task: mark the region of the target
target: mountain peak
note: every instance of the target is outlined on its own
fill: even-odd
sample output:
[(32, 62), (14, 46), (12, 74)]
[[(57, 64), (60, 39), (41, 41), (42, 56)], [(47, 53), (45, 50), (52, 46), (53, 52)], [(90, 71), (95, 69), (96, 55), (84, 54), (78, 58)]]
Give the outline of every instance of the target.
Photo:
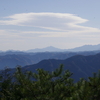
[(40, 49), (39, 48), (35, 49), (28, 50), (27, 52), (60, 52), (64, 50), (62, 49), (61, 49), (51, 46), (50, 46)]

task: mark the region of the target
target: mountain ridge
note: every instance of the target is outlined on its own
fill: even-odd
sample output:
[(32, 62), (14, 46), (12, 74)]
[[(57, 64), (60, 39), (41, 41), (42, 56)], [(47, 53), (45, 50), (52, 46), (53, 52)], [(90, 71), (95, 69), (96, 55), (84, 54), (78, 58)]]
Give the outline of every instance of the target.
[(35, 64), (41, 61), (41, 60), (48, 59), (58, 59), (63, 60), (71, 57), (75, 55), (94, 55), (100, 52), (100, 51), (92, 51), (90, 52), (68, 52), (70, 53), (66, 52), (50, 52), (36, 53), (18, 53), (20, 52), (15, 53), (15, 54), (11, 52), (9, 54), (8, 52), (3, 54), (0, 54), (0, 69), (2, 69), (7, 66), (8, 67), (13, 68), (17, 66), (18, 65), (24, 66), (27, 65)]
[(100, 50), (100, 44), (96, 45), (85, 45), (78, 47), (77, 47), (70, 49), (62, 49), (56, 48), (52, 46), (46, 47), (47, 48), (38, 49), (40, 48), (28, 50), (25, 52), (74, 52), (87, 51), (91, 51)]
[(78, 82), (79, 78), (86, 78), (92, 75), (94, 73), (92, 72), (97, 72), (100, 68), (100, 53), (97, 53), (99, 54), (86, 56), (80, 55), (76, 55), (71, 57), (64, 60), (59, 60), (53, 59), (43, 60), (36, 64), (31, 65), (23, 67), (23, 68), (28, 70), (31, 71), (36, 72), (36, 69), (41, 68), (48, 71), (52, 71), (59, 67), (60, 64), (63, 64), (64, 66), (64, 70), (68, 70), (72, 72), (73, 74), (74, 72), (73, 78), (77, 80)]
[(100, 50), (100, 44), (96, 44), (98, 45), (85, 45), (73, 48), (69, 49), (62, 49), (51, 46), (50, 46), (43, 48), (38, 48), (26, 50), (20, 50), (22, 51), (18, 50), (13, 50), (1, 51), (0, 49), (0, 53), (10, 52), (14, 53), (14, 52), (18, 53), (22, 52), (27, 53), (32, 53), (45, 52), (78, 52), (89, 51), (93, 51)]

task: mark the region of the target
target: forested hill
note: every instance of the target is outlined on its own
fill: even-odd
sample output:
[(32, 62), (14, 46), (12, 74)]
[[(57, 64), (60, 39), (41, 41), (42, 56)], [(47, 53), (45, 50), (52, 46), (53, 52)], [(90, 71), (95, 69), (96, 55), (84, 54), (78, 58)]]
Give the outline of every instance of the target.
[(80, 80), (78, 79), (83, 77), (86, 78), (94, 74), (93, 73), (93, 72), (97, 72), (100, 68), (100, 52), (99, 54), (87, 56), (77, 55), (64, 60), (58, 60), (52, 59), (44, 60), (36, 64), (31, 65), (23, 67), (24, 69), (29, 70), (35, 72), (36, 72), (36, 69), (41, 68), (45, 70), (52, 71), (60, 66), (60, 64), (63, 64), (64, 66), (64, 70), (68, 70), (67, 69), (74, 74), (71, 76), (76, 80)]

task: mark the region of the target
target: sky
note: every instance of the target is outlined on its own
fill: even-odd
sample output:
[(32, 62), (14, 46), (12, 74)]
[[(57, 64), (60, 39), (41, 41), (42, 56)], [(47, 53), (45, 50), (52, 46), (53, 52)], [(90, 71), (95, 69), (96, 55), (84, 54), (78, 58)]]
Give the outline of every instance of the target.
[(4, 51), (9, 50), (26, 50), (38, 48), (44, 48), (50, 46), (52, 46), (63, 49), (69, 49), (77, 47), (84, 45), (95, 45), (100, 44), (100, 11), (99, 13), (100, 7), (100, 0), (0, 0), (0, 50)]

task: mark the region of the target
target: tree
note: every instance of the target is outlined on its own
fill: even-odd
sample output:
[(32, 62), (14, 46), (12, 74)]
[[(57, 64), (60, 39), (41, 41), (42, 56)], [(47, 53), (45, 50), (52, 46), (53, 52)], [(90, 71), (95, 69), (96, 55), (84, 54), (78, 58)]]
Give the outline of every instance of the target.
[(8, 74), (9, 70), (5, 70), (6, 74), (4, 75), (6, 76), (5, 79), (3, 75), (1, 75), (0, 80), (0, 95), (1, 99), (0, 100), (100, 100), (100, 72), (96, 73), (95, 73), (93, 77), (89, 77), (88, 80), (86, 80), (82, 78), (77, 82), (75, 83), (73, 79), (71, 77), (72, 74), (69, 70), (63, 71), (63, 66), (62, 64), (59, 68), (52, 72), (46, 71), (42, 69), (37, 69), (37, 73), (33, 73), (30, 71), (25, 71), (25, 72), (19, 67), (17, 67), (16, 72), (13, 74)]

